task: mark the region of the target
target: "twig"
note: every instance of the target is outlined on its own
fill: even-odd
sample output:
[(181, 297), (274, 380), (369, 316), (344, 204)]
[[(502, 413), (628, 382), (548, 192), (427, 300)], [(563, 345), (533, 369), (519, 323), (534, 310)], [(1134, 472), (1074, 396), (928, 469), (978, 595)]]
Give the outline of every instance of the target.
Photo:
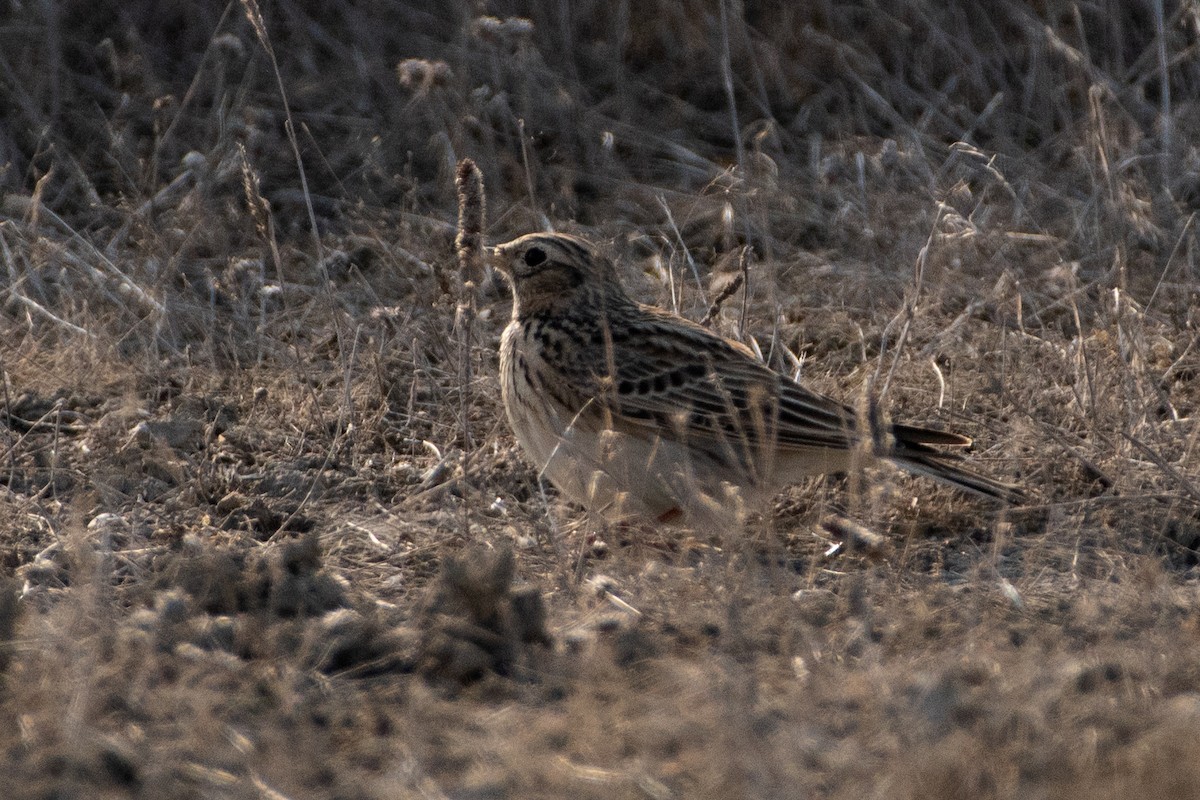
[[(739, 272), (721, 291), (713, 301), (700, 324), (709, 327), (719, 312), (723, 303), (742, 287), (748, 276), (747, 254), (752, 249), (748, 245), (743, 247), (739, 259)], [(744, 324), (745, 301), (743, 304), (743, 312), (742, 319), (739, 325), (739, 337)]]
[(877, 383), (883, 364), (883, 355), (887, 345), (886, 338), (894, 324), (902, 320), (903, 326), (893, 348), (894, 351), (890, 367), (882, 388), (875, 396), (880, 400), (887, 395), (892, 378), (897, 368), (915, 316), (916, 306), (922, 292), (925, 267), (932, 245), (942, 219), (947, 209), (944, 204), (939, 203), (931, 229), (926, 242), (920, 251), (914, 264), (914, 272), (913, 283), (906, 297), (903, 309), (887, 326), (882, 337), (880, 355), (876, 370), (871, 380), (872, 387)]
[[(677, 243), (692, 273), (702, 300), (707, 304), (707, 299), (702, 280), (697, 266), (688, 249), (681, 232), (674, 219), (671, 209), (664, 196), (660, 194), (657, 199), (666, 216)], [(679, 297), (682, 299), (682, 289)]]
[(1120, 434), (1139, 450), (1162, 471), (1178, 483), (1181, 488), (1191, 497), (1195, 500), (1200, 501), (1200, 488), (1172, 465), (1168, 464), (1163, 457), (1147, 445), (1129, 433), (1124, 432)]
[(90, 338), (95, 338), (94, 334), (84, 328), (62, 319), (51, 312), (35, 301), (23, 295), (14, 288), (10, 288), (10, 297), (53, 322), (65, 328), (71, 332)]
[(269, 57), (280, 95), (285, 116), (285, 129), (297, 168), (302, 191), (316, 249), (318, 263), (324, 263), (324, 253), (309, 189), (306, 174), (295, 131), (295, 125), (283, 79), (273, 47), (269, 38), (261, 11), (256, 0), (241, 0), (249, 20), (261, 44)]

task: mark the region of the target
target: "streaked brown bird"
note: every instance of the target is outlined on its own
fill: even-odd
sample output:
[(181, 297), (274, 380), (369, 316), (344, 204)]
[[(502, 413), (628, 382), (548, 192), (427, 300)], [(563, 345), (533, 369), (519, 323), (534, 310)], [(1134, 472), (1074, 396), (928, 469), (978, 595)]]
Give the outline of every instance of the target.
[(961, 456), (937, 448), (961, 448), (971, 443), (965, 436), (899, 424), (891, 425), (883, 436), (866, 429), (855, 410), (769, 369), (748, 348), (678, 316), (632, 300), (621, 286), (614, 265), (583, 238), (557, 233), (532, 233), (492, 249), (489, 259), (513, 287), (513, 314), (500, 343), (500, 374), (503, 404), (516, 438), (534, 464), (565, 496), (615, 521), (641, 518), (687, 524), (724, 524), (770, 499), (778, 490), (810, 475), (847, 471), (865, 458), (883, 458), (902, 468), (979, 495), (1011, 503), (1022, 500), (1022, 490), (964, 468)]

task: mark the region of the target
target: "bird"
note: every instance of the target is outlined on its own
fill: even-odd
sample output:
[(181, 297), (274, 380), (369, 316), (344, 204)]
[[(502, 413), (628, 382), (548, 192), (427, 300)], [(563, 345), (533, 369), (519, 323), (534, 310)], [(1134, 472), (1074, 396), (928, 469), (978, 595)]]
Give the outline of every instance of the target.
[(632, 299), (621, 284), (615, 264), (587, 239), (564, 233), (530, 233), (488, 250), (488, 261), (512, 288), (512, 314), (499, 343), (501, 399), (513, 434), (528, 457), (561, 494), (610, 521), (646, 521), (688, 526), (725, 525), (762, 506), (782, 489), (809, 476), (848, 471), (878, 458), (970, 493), (1010, 504), (1023, 502), (1024, 490), (970, 470), (956, 450), (972, 444), (967, 436), (902, 424), (871, 427), (854, 409), (769, 368), (748, 347), (675, 314)]

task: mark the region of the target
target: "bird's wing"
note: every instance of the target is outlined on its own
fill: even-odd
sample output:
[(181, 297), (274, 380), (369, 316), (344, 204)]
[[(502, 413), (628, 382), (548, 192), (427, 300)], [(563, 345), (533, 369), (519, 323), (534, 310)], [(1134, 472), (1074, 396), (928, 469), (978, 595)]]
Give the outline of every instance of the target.
[(849, 449), (859, 438), (855, 414), (852, 409), (832, 399), (809, 390), (767, 368), (743, 346), (723, 338), (703, 328), (645, 307), (635, 318), (623, 320), (611, 333), (613, 379), (596, 394), (598, 405), (626, 424), (652, 427), (659, 435), (695, 444), (708, 440), (786, 451), (790, 449)]

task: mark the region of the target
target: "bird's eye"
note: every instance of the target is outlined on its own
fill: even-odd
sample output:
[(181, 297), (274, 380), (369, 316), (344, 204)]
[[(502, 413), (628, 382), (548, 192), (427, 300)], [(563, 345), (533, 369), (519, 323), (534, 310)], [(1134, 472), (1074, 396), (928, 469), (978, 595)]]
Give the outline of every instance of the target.
[(525, 264), (531, 267), (535, 267), (543, 263), (548, 259), (546, 253), (541, 247), (532, 247), (525, 252), (523, 259)]

